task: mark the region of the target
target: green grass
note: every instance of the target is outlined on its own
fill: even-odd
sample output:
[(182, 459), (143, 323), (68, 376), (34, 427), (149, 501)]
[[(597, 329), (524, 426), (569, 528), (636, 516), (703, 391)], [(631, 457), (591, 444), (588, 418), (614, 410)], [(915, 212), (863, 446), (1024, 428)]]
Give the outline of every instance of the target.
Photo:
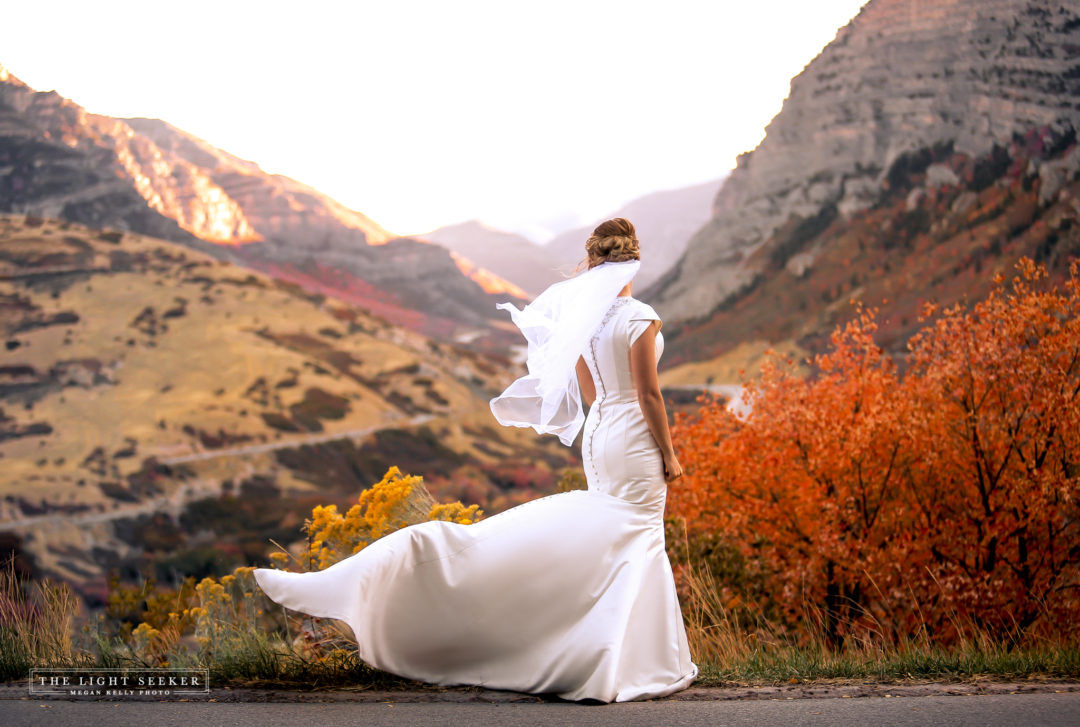
[[(720, 687), (737, 685), (771, 685), (838, 681), (880, 683), (915, 681), (953, 682), (979, 680), (1080, 679), (1080, 647), (1062, 647), (989, 651), (941, 649), (884, 653), (875, 659), (865, 655), (828, 653), (812, 648), (791, 647), (751, 652), (730, 663), (702, 662), (695, 687)], [(214, 660), (193, 660), (190, 665), (209, 667), (213, 685), (291, 690), (343, 688), (385, 690), (431, 689), (436, 687), (405, 679), (368, 667), (352, 653), (321, 661), (303, 658), (283, 642), (265, 637), (254, 637), (242, 645), (238, 643)]]
[[(864, 681), (868, 682), (935, 681), (951, 682), (990, 678), (1012, 680), (1039, 678), (1080, 679), (1080, 647), (1065, 646), (1028, 649), (940, 649), (884, 652), (877, 655), (835, 653), (807, 647), (789, 647), (755, 650), (726, 663), (707, 661), (699, 663), (700, 674), (694, 686), (771, 685), (798, 682)], [(213, 685), (282, 689), (357, 688), (387, 690), (425, 689), (429, 686), (368, 667), (352, 651), (320, 660), (301, 655), (275, 635), (249, 633), (233, 639), (210, 658), (194, 653), (169, 659), (172, 667), (208, 667)], [(99, 640), (93, 647), (82, 651), (60, 648), (48, 639), (38, 641), (44, 648), (27, 648), (25, 634), (0, 627), (0, 681), (24, 680), (30, 668), (81, 665), (120, 668), (144, 665), (120, 639)]]
[(951, 648), (914, 648), (881, 650), (876, 653), (837, 653), (813, 647), (786, 647), (754, 650), (728, 662), (708, 662), (700, 664), (701, 674), (696, 684), (700, 686), (720, 686), (733, 684), (771, 684), (833, 680), (853, 680), (879, 682), (914, 680), (955, 681), (989, 678), (1008, 680), (1039, 678), (1080, 679), (1080, 646), (1064, 646), (1025, 648), (989, 647), (982, 645)]
[[(944, 650), (928, 653), (890, 653), (875, 661), (851, 655), (823, 653), (812, 649), (792, 648), (773, 653), (753, 653), (738, 661), (724, 664), (709, 662), (699, 664), (699, 675), (694, 687), (720, 687), (738, 685), (770, 685), (840, 681), (882, 683), (913, 681), (957, 682), (991, 678), (1005, 681), (1035, 679), (1080, 679), (1080, 649), (1073, 647), (1050, 649), (968, 653)], [(373, 669), (352, 656), (334, 663), (315, 663), (285, 654), (268, 661), (261, 655), (251, 654), (250, 660), (240, 659), (210, 665), (213, 684), (284, 689), (338, 688), (343, 687), (385, 690), (425, 689), (433, 687)]]

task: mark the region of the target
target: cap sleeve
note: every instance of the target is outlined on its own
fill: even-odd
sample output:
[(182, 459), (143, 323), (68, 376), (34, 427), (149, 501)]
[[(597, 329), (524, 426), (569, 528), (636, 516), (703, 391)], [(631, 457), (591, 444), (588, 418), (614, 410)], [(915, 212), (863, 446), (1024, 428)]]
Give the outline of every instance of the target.
[(634, 305), (630, 306), (626, 328), (628, 335), (628, 344), (631, 348), (636, 341), (649, 327), (653, 321), (659, 322), (662, 327), (662, 321), (652, 307), (639, 301), (635, 301)]

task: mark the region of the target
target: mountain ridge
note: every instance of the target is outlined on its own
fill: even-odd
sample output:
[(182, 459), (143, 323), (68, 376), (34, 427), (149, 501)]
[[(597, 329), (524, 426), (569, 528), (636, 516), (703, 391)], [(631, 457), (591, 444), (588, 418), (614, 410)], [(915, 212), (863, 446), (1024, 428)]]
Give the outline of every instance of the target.
[[(496, 276), (457, 261), (444, 248), (394, 236), (364, 215), (293, 179), (263, 172), (256, 163), (241, 159), (160, 120), (134, 118), (125, 120), (93, 114), (54, 92), (36, 92), (5, 69), (0, 84), (0, 212), (27, 213), (131, 231), (181, 243), (223, 259), (268, 271), (284, 265), (308, 269), (304, 280), (324, 287), (342, 285), (342, 294), (348, 296), (355, 280), (371, 287), (368, 299), (380, 301), (384, 315), (399, 322), (421, 321), (427, 333), (446, 340), (484, 330), (496, 348), (509, 346), (509, 339), (493, 327), (496, 300), (484, 289), (501, 290), (500, 301), (512, 288), (500, 286)], [(317, 262), (331, 260), (341, 274), (319, 281)], [(428, 326), (425, 316), (436, 316), (442, 323)]]

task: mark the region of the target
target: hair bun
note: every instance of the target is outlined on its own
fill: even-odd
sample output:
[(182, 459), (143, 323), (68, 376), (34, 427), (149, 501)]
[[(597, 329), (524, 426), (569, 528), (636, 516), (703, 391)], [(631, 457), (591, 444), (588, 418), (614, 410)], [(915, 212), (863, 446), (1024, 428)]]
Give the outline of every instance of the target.
[(615, 218), (601, 223), (587, 240), (585, 245), (588, 257), (588, 267), (591, 268), (604, 262), (618, 262), (640, 259), (639, 244), (634, 227), (626, 218)]

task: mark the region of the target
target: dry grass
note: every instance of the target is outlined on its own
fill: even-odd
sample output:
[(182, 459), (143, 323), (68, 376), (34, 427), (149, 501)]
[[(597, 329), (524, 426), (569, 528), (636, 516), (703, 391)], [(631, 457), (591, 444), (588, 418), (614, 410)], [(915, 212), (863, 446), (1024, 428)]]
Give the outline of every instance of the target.
[(73, 665), (84, 658), (74, 649), (72, 639), (74, 617), (78, 609), (78, 600), (68, 587), (47, 581), (28, 583), (19, 577), (12, 563), (8, 563), (0, 572), (0, 680), (25, 678), (32, 667)]
[[(822, 629), (813, 629), (798, 639), (751, 608), (730, 609), (723, 601), (721, 584), (705, 567), (687, 568), (682, 574), (682, 601), (691, 651), (702, 670), (698, 686), (717, 686), (733, 683), (781, 683), (843, 679), (885, 681), (919, 679), (952, 680), (988, 677), (1011, 679), (1037, 677), (1080, 678), (1080, 645), (1045, 639), (1033, 641), (1016, 634), (1004, 640), (991, 636), (974, 622), (957, 624), (960, 637), (952, 646), (937, 645), (924, 633), (913, 639), (897, 641), (884, 637), (885, 630), (866, 631), (847, 639), (841, 647), (829, 647)], [(821, 623), (820, 608), (815, 604), (805, 605), (807, 623)]]
[[(27, 228), (21, 217), (0, 216), (0, 268), (26, 270), (68, 267), (89, 271), (78, 275), (0, 280), (0, 294), (26, 303), (0, 313), (0, 326), (18, 346), (6, 354), (10, 365), (33, 368), (33, 406), (3, 406), (14, 428), (44, 422), (52, 433), (4, 439), (0, 447), (6, 463), (0, 475), (0, 495), (26, 496), (26, 482), (34, 482), (34, 501), (109, 507), (115, 504), (94, 485), (96, 480), (122, 481), (136, 471), (146, 457), (168, 458), (215, 447), (200, 435), (247, 444), (305, 439), (309, 431), (283, 432), (266, 424), (260, 414), (273, 412), (290, 418), (297, 407), (306, 414), (305, 422), (328, 434), (399, 424), (412, 414), (401, 409), (403, 403), (440, 416), (486, 412), (489, 393), (503, 383), (505, 372), (335, 300), (321, 301), (265, 275), (227, 264), (173, 243), (128, 233), (117, 243), (104, 242), (96, 231), (51, 220)], [(332, 417), (314, 417), (308, 392), (317, 390), (339, 404)], [(99, 447), (102, 451), (101, 473), (95, 473), (83, 463)], [(70, 323), (37, 325), (60, 314), (76, 316)], [(118, 255), (135, 263), (120, 265), (113, 257)]]
[[(223, 482), (265, 477), (287, 492), (317, 489), (308, 472), (279, 460), (277, 452), (245, 452), (173, 466), (171, 473), (146, 461), (265, 444), (289, 445), (298, 458), (314, 452), (309, 438), (405, 427), (416, 411), (434, 416), (429, 426), (443, 449), (434, 454), (438, 471), (451, 472), (459, 455), (489, 465), (505, 452), (536, 452), (535, 437), (515, 428), (490, 435), (488, 400), (510, 374), (487, 359), (388, 324), (343, 302), (319, 299), (259, 273), (225, 264), (176, 244), (126, 232), (115, 239), (77, 225), (46, 220), (27, 226), (24, 217), (0, 215), (0, 269), (26, 271), (59, 267), (83, 270), (79, 274), (55, 273), (0, 279), (0, 297), (10, 301), (0, 313), (8, 367), (23, 373), (0, 374), (0, 382), (20, 391), (0, 403), (4, 432), (24, 435), (0, 437), (0, 524), (18, 535), (39, 568), (76, 584), (107, 575), (82, 546), (86, 541), (117, 553), (127, 552), (107, 520), (139, 517), (150, 509), (151, 498), (169, 499), (168, 506), (221, 494)], [(320, 431), (282, 431), (267, 424), (266, 413)], [(342, 458), (371, 441), (341, 440)], [(461, 481), (480, 481), (489, 492), (498, 491), (481, 473)], [(349, 470), (343, 466), (332, 475), (348, 486)], [(418, 433), (403, 432), (400, 440), (418, 440)], [(68, 322), (43, 325), (63, 314)]]

